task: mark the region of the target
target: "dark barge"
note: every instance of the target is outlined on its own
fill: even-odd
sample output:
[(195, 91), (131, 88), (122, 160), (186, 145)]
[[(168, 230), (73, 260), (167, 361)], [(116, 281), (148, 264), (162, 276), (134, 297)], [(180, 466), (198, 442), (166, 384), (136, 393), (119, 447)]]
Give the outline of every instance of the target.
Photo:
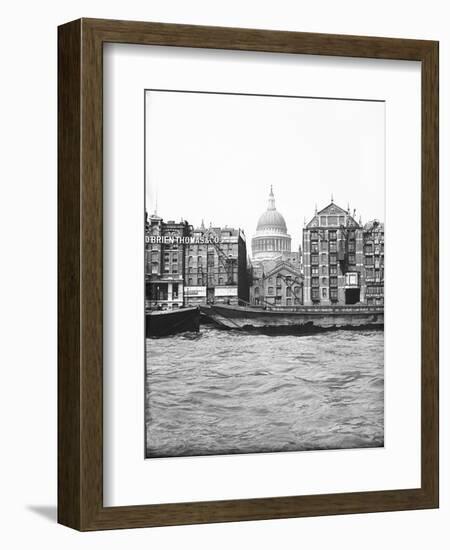
[(167, 336), (184, 332), (198, 332), (200, 320), (200, 311), (198, 307), (191, 307), (189, 308), (183, 308), (167, 311), (147, 311), (146, 316), (146, 338)]

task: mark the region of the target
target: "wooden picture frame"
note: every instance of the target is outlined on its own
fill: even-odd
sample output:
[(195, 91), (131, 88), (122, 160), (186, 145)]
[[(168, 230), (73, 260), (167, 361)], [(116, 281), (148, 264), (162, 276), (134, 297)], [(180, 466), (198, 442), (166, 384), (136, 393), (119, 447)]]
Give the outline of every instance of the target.
[[(58, 34), (58, 279), (58, 522), (82, 531), (106, 529), (173, 525), (434, 508), (438, 506), (438, 188), (438, 43), (432, 41), (318, 34), (91, 19), (82, 19), (60, 26)], [(102, 269), (102, 46), (108, 42), (283, 53), (420, 61), (422, 69), (422, 257), (421, 488), (414, 489), (220, 501), (111, 507), (103, 507), (102, 309)]]

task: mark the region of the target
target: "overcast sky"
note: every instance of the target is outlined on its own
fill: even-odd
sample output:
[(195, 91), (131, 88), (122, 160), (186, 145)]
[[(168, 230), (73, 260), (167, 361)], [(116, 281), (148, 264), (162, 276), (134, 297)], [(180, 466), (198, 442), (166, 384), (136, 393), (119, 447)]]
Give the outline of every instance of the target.
[(376, 218), (384, 221), (385, 149), (385, 104), (381, 102), (250, 96), (215, 94), (149, 91), (146, 95), (146, 205), (149, 212), (154, 210), (157, 196), (158, 214), (166, 220), (183, 218), (197, 227), (203, 218), (206, 225), (240, 227), (245, 231), (248, 247), (255, 231), (258, 218), (266, 209), (269, 190), (273, 184), (277, 210), (284, 215), (295, 250), (300, 244), (304, 218), (308, 221), (313, 217), (316, 203), (319, 210), (329, 204), (332, 193), (335, 203), (346, 209), (348, 202), (364, 222)]

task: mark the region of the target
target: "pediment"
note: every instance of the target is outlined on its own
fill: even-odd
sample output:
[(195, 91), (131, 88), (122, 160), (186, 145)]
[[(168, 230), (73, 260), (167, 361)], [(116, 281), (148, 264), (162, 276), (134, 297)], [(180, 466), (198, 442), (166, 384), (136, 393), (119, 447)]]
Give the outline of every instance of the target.
[(319, 212), (318, 211), (318, 215), (344, 215), (348, 214), (346, 210), (343, 209), (337, 205), (333, 203), (330, 203), (330, 204)]
[(300, 271), (295, 269), (292, 265), (287, 262), (282, 261), (278, 264), (275, 267), (265, 274), (265, 278), (273, 276), (276, 276), (277, 274), (288, 275), (301, 276)]

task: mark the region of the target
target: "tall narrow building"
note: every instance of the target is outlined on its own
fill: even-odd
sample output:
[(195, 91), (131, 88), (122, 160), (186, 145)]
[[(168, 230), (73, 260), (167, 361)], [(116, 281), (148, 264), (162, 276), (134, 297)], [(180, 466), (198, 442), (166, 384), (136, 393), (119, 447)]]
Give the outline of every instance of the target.
[(348, 305), (359, 303), (364, 299), (363, 292), (363, 229), (350, 213), (350, 209), (344, 210), (332, 201), (328, 206), (316, 213), (303, 230), (304, 301), (304, 305), (329, 305), (333, 304)]
[(356, 223), (355, 214), (350, 215), (350, 209), (344, 210), (332, 201), (328, 206), (316, 213), (303, 230), (304, 278), (304, 305), (343, 305), (366, 304), (372, 306), (384, 306), (384, 224), (375, 219), (363, 226), (361, 220)]

